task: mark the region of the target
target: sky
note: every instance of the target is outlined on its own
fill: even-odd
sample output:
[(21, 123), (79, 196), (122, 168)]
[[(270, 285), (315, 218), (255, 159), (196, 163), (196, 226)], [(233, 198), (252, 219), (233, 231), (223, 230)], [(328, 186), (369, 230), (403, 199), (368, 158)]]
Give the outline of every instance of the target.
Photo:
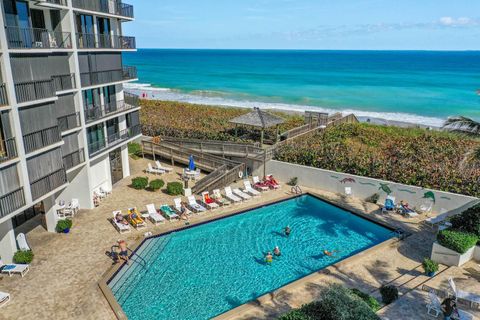
[(421, 50), (480, 50), (480, 0), (474, 0), (124, 0), (134, 6), (136, 21), (124, 23), (124, 34), (136, 36), (138, 48), (191, 48), (230, 49), (312, 49)]

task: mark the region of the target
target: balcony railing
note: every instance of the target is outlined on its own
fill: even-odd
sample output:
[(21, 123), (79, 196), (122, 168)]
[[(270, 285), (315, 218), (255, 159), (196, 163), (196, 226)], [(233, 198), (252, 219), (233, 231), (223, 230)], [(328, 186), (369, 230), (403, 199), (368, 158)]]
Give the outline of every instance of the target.
[(79, 49), (136, 49), (136, 41), (135, 37), (120, 36), (116, 35), (104, 34), (93, 34), (77, 33), (77, 45)]
[(80, 114), (81, 113), (77, 112), (64, 116), (58, 118), (58, 127), (60, 130), (62, 132), (74, 129), (80, 127)]
[(75, 74), (71, 73), (73, 74), (56, 75), (52, 76), (53, 81), (55, 90), (58, 92), (59, 91), (71, 90), (75, 88), (76, 88), (75, 78)]
[(0, 163), (7, 161), (16, 157), (17, 157), (17, 153), (16, 146), (15, 138), (11, 138), (4, 140), (0, 140)]
[(141, 134), (141, 125), (137, 125), (131, 127), (109, 135), (106, 139), (99, 141), (93, 142), (88, 145), (90, 155), (94, 155), (99, 152), (119, 144), (133, 137), (137, 136)]
[(19, 83), (15, 83), (15, 90), (18, 103), (44, 99), (54, 97), (55, 93), (54, 83), (53, 79), (48, 79), (44, 80), (34, 80), (26, 82)]
[(115, 15), (119, 15), (125, 17), (132, 18), (134, 17), (133, 6), (128, 4), (123, 3), (117, 0), (72, 0), (73, 7), (86, 10), (93, 11), (101, 12)]
[(108, 116), (126, 111), (131, 109), (138, 108), (138, 102), (133, 99), (129, 99), (131, 103), (127, 103), (127, 95), (125, 95), (125, 101), (120, 101), (102, 106), (90, 106), (84, 110), (85, 118), (86, 123), (101, 119)]
[(85, 160), (84, 149), (82, 148), (78, 150), (64, 156), (63, 159), (65, 169), (68, 170), (75, 167), (86, 161)]
[(100, 71), (93, 72), (89, 72), (81, 73), (81, 82), (82, 86), (86, 86), (97, 85), (107, 83), (122, 81), (123, 79), (123, 72), (120, 68), (116, 70)]
[(67, 179), (66, 172), (64, 168), (62, 168), (50, 174), (35, 181), (30, 184), (32, 195), (33, 200), (35, 200), (46, 194), (67, 183)]
[(127, 93), (125, 92), (124, 94), (125, 104), (132, 105), (130, 106), (138, 107), (139, 105), (139, 96), (134, 94)]
[(60, 133), (59, 126), (54, 126), (49, 128), (43, 129), (23, 136), (24, 144), (25, 149), (26, 153), (29, 153), (42, 148), (56, 143), (62, 140)]
[(136, 79), (137, 77), (137, 71), (136, 67), (130, 66), (124, 66), (123, 69), (123, 80), (129, 80)]
[(22, 28), (14, 26), (5, 26), (9, 49), (72, 49), (71, 32), (61, 32), (38, 28)]
[(25, 205), (25, 200), (23, 188), (21, 186), (21, 188), (1, 196), (0, 197), (0, 217), (4, 217)]
[(6, 90), (6, 85), (7, 84), (3, 83), (1, 84), (0, 85), (0, 105), (2, 106), (9, 105), (8, 98)]
[(65, 0), (42, 0), (48, 3), (54, 4), (62, 6), (67, 6), (67, 1)]

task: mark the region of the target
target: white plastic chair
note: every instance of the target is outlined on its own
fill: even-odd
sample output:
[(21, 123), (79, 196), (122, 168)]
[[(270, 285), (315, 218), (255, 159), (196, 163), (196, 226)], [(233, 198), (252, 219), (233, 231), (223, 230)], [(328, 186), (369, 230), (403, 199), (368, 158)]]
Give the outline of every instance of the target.
[(353, 195), (352, 188), (350, 187), (345, 187), (345, 195), (348, 197), (352, 197)]
[(429, 292), (430, 303), (426, 305), (427, 309), (427, 314), (435, 317), (439, 317), (437, 316), (442, 313), (442, 310), (441, 303), (437, 295), (432, 291)]
[(72, 208), (75, 212), (76, 214), (80, 209), (80, 207), (79, 200), (75, 198), (74, 197), (71, 201), (71, 204)]
[(21, 251), (30, 251), (31, 249), (28, 244), (26, 240), (25, 234), (21, 233), (19, 233), (16, 238), (17, 244), (18, 242), (18, 246), (20, 250)]
[(0, 308), (6, 305), (10, 300), (10, 294), (4, 292), (0, 292)]

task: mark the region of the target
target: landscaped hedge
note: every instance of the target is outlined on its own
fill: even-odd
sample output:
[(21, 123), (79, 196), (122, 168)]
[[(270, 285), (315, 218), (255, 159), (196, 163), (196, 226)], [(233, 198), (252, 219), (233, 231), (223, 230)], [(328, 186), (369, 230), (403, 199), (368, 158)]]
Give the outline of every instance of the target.
[(453, 229), (460, 230), (477, 235), (477, 237), (480, 237), (480, 204), (478, 204), (470, 208), (458, 215), (452, 217), (450, 220)]
[(174, 196), (177, 195), (182, 195), (183, 193), (183, 184), (179, 182), (171, 182), (167, 184), (167, 186), (166, 190), (167, 194)]
[(32, 261), (34, 257), (34, 255), (32, 251), (30, 250), (26, 251), (18, 251), (14, 254), (13, 259), (14, 263), (21, 264), (30, 264)]
[(166, 183), (162, 180), (160, 179), (157, 179), (150, 181), (149, 186), (150, 190), (155, 191), (160, 190), (165, 184)]
[(469, 233), (464, 232), (459, 230), (454, 230), (446, 229), (448, 230), (443, 230), (438, 233), (437, 238), (438, 243), (443, 246), (450, 249), (462, 254), (466, 252), (471, 248), (477, 244), (478, 238), (475, 234)]
[(364, 320), (378, 320), (379, 318), (371, 308), (360, 298), (350, 290), (340, 285), (333, 285), (323, 291), (319, 296), (321, 300), (308, 304), (297, 310), (294, 310), (280, 317), (279, 320), (355, 320), (359, 319)]
[(141, 190), (145, 189), (148, 185), (148, 177), (136, 177), (132, 179), (132, 183), (131, 185), (134, 189)]
[(296, 139), (294, 143), (283, 146), (276, 152), (275, 159), (282, 161), (363, 176), (392, 181), (405, 184), (475, 196), (480, 196), (480, 166), (465, 166), (465, 155), (480, 145), (480, 141), (455, 135), (447, 132), (431, 131), (420, 129), (390, 127), (366, 124), (342, 124), (323, 131)]
[(361, 299), (375, 312), (379, 310), (381, 306), (379, 302), (373, 297), (355, 288), (351, 289), (352, 290), (350, 291)]

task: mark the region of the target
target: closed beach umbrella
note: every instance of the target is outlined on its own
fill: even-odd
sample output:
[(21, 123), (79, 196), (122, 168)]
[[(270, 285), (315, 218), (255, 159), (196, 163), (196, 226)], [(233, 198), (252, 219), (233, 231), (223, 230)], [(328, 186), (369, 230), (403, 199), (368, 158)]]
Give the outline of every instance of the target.
[(194, 171), (195, 169), (195, 167), (194, 158), (192, 154), (189, 159), (189, 167), (188, 167), (190, 171)]

